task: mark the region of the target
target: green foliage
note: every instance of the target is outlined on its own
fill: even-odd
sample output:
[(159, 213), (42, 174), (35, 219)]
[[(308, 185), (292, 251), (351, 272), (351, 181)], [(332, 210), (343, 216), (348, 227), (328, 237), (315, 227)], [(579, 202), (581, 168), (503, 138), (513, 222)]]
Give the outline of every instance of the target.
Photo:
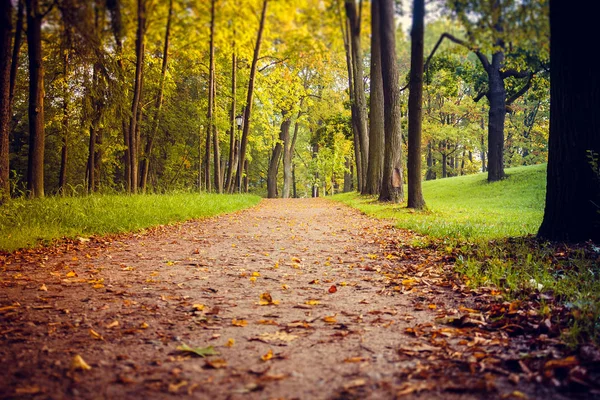
[(260, 197), (249, 195), (223, 195), (179, 192), (165, 195), (96, 195), (84, 197), (53, 197), (33, 200), (15, 199), (0, 207), (0, 250), (9, 251), (51, 242), (62, 237), (72, 238), (80, 236), (101, 235), (134, 231), (163, 224), (168, 224), (191, 219), (211, 216), (253, 206), (259, 202)]

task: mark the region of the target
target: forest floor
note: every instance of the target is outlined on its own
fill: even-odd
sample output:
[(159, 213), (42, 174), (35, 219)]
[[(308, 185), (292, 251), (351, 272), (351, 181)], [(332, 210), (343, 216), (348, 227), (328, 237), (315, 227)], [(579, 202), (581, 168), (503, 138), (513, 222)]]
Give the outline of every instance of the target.
[(474, 398), (531, 399), (592, 398), (599, 395), (597, 383), (600, 354), (592, 344), (572, 351), (548, 335), (550, 322), (520, 302), (505, 302), (495, 288), (468, 289), (452, 270), (453, 254), (416, 246), (416, 236), (337, 203), (320, 199), (264, 200), (256, 207), (231, 214), (147, 230), (136, 234), (76, 240), (53, 247), (15, 252), (0, 257), (0, 398), (162, 399), (167, 398), (256, 399)]

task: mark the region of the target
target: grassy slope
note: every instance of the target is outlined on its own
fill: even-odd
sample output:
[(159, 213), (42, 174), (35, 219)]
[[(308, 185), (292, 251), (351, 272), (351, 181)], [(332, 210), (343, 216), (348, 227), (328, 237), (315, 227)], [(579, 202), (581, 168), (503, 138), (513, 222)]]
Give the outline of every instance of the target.
[(107, 234), (133, 231), (153, 226), (191, 219), (211, 216), (253, 206), (260, 201), (260, 197), (249, 195), (225, 195), (179, 193), (166, 195), (97, 195), (85, 197), (51, 197), (43, 199), (29, 200), (16, 199), (0, 208), (0, 250), (10, 251), (43, 243), (63, 237), (85, 236), (95, 234)]
[(405, 209), (405, 204), (398, 205), (380, 204), (372, 197), (362, 197), (354, 193), (347, 193), (334, 196), (335, 200), (341, 201), (359, 209), (368, 214), (381, 218), (392, 218), (398, 226), (438, 238), (447, 237), (461, 239), (473, 239), (496, 238), (510, 236), (521, 236), (536, 232), (541, 222), (544, 204), (546, 164), (533, 166), (506, 169), (508, 179), (494, 183), (487, 183), (487, 174), (478, 174), (423, 182), (423, 189), (428, 210), (417, 212)]

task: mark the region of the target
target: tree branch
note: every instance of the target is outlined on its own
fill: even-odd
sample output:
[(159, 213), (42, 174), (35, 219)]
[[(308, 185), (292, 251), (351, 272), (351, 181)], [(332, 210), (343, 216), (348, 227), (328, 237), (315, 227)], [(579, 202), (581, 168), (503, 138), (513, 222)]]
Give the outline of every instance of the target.
[(509, 106), (516, 100), (527, 92), (531, 86), (534, 74), (529, 72), (527, 82), (515, 93), (509, 98), (506, 101), (506, 106)]
[(524, 78), (528, 77), (531, 73), (527, 71), (518, 71), (515, 69), (511, 69), (501, 72), (501, 76), (503, 80), (509, 77)]

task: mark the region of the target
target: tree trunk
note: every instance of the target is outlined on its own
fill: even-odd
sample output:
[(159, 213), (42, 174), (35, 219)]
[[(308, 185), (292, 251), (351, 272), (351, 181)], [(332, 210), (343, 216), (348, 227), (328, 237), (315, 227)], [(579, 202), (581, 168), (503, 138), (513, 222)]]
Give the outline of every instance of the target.
[(279, 140), (274, 147), (269, 164), (267, 176), (267, 198), (278, 198), (277, 181), (278, 171), (284, 144), (289, 141), (289, 130), (291, 123), (291, 119), (285, 115), (289, 114), (285, 111), (282, 111), (283, 120), (280, 129)]
[(372, 28), (371, 41), (371, 62), (370, 107), (369, 130), (369, 144), (368, 165), (365, 183), (362, 193), (372, 195), (379, 194), (381, 185), (383, 167), (385, 143), (384, 140), (384, 109), (383, 88), (381, 64), (381, 49), (379, 19), (380, 14), (378, 1), (371, 1)]
[(436, 178), (435, 173), (433, 170), (434, 162), (433, 157), (432, 144), (430, 141), (427, 145), (427, 170), (425, 179), (428, 180), (433, 180)]
[(142, 162), (141, 177), (141, 189), (144, 194), (146, 192), (149, 169), (154, 140), (157, 135), (163, 101), (164, 87), (168, 63), (168, 58), (171, 21), (173, 12), (173, 0), (169, 0), (169, 5), (163, 51), (163, 56), (159, 88), (155, 104), (155, 111), (150, 134), (148, 135), (144, 153), (144, 158)]
[(240, 192), (243, 174), (243, 168), (246, 164), (246, 160), (245, 157), (248, 139), (253, 98), (253, 94), (254, 84), (261, 44), (265, 21), (268, 0), (263, 0), (263, 4), (259, 26), (250, 73), (248, 87), (246, 103), (244, 115), (244, 121), (240, 149), (238, 168), (238, 175), (237, 179)]
[(216, 79), (214, 79), (214, 71), (213, 73), (213, 122), (212, 126), (213, 130), (212, 134), (213, 146), (213, 163), (214, 167), (213, 169), (215, 190), (220, 194), (223, 192), (223, 179), (222, 174), (220, 149), (218, 132), (216, 124), (214, 122), (214, 110), (215, 106), (216, 84)]
[(137, 21), (136, 44), (136, 66), (134, 87), (129, 130), (129, 166), (131, 179), (130, 182), (130, 192), (136, 195), (138, 187), (138, 146), (137, 133), (138, 114), (140, 111), (140, 101), (142, 89), (142, 78), (144, 58), (144, 42), (146, 18), (145, 11), (145, 0), (137, 0)]
[[(591, 240), (600, 245), (600, 174), (598, 162), (600, 151), (600, 114), (589, 111), (600, 108), (600, 79), (594, 63), (581, 62), (580, 54), (594, 44), (595, 32), (595, 13), (586, 13), (566, 1), (550, 0), (550, 26), (552, 39), (550, 52), (552, 61), (549, 147), (545, 212), (538, 236), (549, 240), (578, 242)], [(596, 154), (595, 171), (590, 162), (590, 153)]]
[[(235, 119), (236, 115), (236, 103), (237, 69), (237, 59), (235, 49), (235, 39), (232, 44), (232, 59), (231, 82), (231, 102), (229, 146), (229, 154), (228, 165), (225, 180), (225, 192), (228, 193), (231, 191), (231, 185), (233, 176), (235, 156), (236, 150), (235, 145), (236, 139), (235, 137), (236, 123)], [(235, 28), (233, 34), (235, 38)]]
[(43, 16), (40, 11), (39, 0), (27, 0), (27, 35), (29, 62), (29, 145), (27, 181), (27, 188), (30, 197), (44, 197), (44, 156), (45, 144), (44, 121), (44, 71), (42, 51), (41, 32), (41, 27)]
[(67, 27), (65, 26), (62, 49), (63, 55), (63, 104), (62, 135), (61, 160), (58, 189), (61, 195), (65, 195), (67, 180), (68, 145), (69, 143), (68, 139), (70, 126), (69, 121), (70, 121), (69, 114), (70, 92), (69, 83), (70, 79), (69, 74), (70, 72), (69, 67), (71, 46), (70, 33)]
[(296, 181), (295, 168), (295, 164), (293, 164), (292, 167), (292, 180), (293, 194), (293, 198), (297, 198), (297, 192)]
[(411, 62), (408, 111), (409, 115), (408, 128), (408, 161), (407, 165), (408, 179), (408, 191), (407, 208), (421, 209), (425, 207), (425, 202), (423, 197), (421, 181), (422, 180), (421, 167), (422, 162), (421, 155), (422, 119), (423, 68), (424, 28), (424, 17), (425, 11), (424, 4), (424, 0), (414, 0), (413, 7), (413, 19), (411, 35)]
[(11, 55), (12, 28), (13, 29), (12, 19), (13, 15), (13, 9), (11, 0), (0, 0), (0, 204), (4, 203), (10, 196), (9, 165), (9, 122), (11, 118), (10, 89)]
[(292, 163), (293, 156), (299, 128), (298, 118), (300, 117), (300, 111), (298, 113), (294, 127), (294, 131), (291, 140), (289, 140), (289, 134), (287, 135), (288, 139), (284, 144), (283, 153), (283, 183), (282, 198), (290, 198), (290, 192), (293, 181), (292, 172), (293, 172)]
[(24, 9), (25, 7), (24, 0), (18, 0), (17, 19), (16, 27), (14, 35), (14, 41), (12, 51), (12, 57), (10, 75), (10, 105), (12, 109), (14, 94), (14, 88), (15, 88), (19, 62), (21, 45), (22, 43), (22, 36), (24, 21)]
[(345, 159), (345, 163), (344, 180), (343, 192), (350, 192), (352, 189), (352, 166), (351, 162), (350, 157), (346, 157)]
[(355, 0), (345, 0), (345, 5), (346, 13), (349, 23), (350, 46), (352, 55), (353, 83), (354, 96), (353, 111), (356, 115), (356, 119), (361, 166), (361, 177), (359, 190), (362, 191), (366, 180), (366, 176), (368, 168), (369, 136), (367, 125), (367, 112), (365, 92), (363, 81), (364, 72), (360, 37), (361, 25), (361, 16), (362, 12), (357, 12)]
[(396, 62), (394, 10), (394, 0), (381, 0), (380, 18), (382, 68), (384, 99), (384, 110), (385, 143), (384, 166), (381, 191), (380, 192), (379, 201), (401, 202), (404, 196), (403, 187), (402, 156), (402, 147), (400, 89), (398, 85), (398, 70)]
[(490, 106), (489, 110), (488, 133), (488, 182), (499, 181), (505, 177), (503, 161), (504, 137), (504, 127), (506, 111), (506, 92), (504, 82), (500, 71), (503, 65), (504, 54), (500, 51), (493, 54), (491, 63), (488, 72), (489, 90), (487, 96)]

